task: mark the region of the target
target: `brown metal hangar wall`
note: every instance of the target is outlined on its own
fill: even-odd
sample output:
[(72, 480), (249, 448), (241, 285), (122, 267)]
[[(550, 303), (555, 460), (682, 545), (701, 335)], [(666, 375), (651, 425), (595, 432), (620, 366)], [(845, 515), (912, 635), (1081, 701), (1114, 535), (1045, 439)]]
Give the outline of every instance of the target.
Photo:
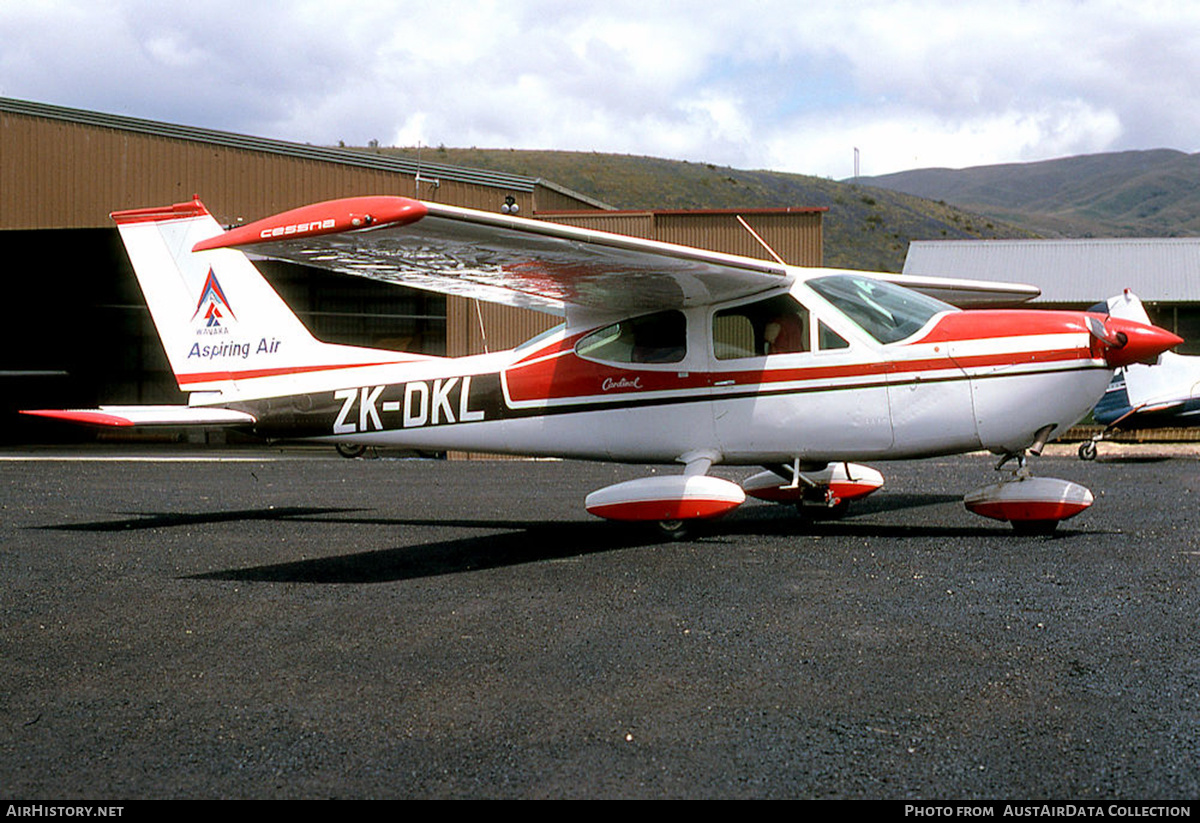
[(789, 264), (803, 266), (822, 266), (822, 219), (825, 208), (793, 208), (788, 209), (626, 211), (592, 212), (539, 212), (537, 216), (541, 219), (592, 229), (607, 231), (761, 259), (774, 259), (739, 221), (743, 220), (778, 254)]
[[(220, 222), (251, 220), (321, 199), (364, 194), (396, 194), (495, 212), (512, 196), (522, 214), (639, 236), (763, 257), (765, 253), (728, 213), (614, 213), (605, 204), (544, 180), (430, 163), (420, 165), (381, 153), (318, 147), (0, 98), (0, 236), (12, 260), (37, 260), (40, 276), (10, 278), (8, 296), (17, 306), (54, 306), (55, 312), (23, 312), (0, 331), (0, 373), (4, 378), (0, 414), (18, 408), (182, 401), (109, 214), (112, 210), (164, 205), (200, 197)], [(264, 263), (264, 273), (318, 338), (330, 341), (452, 355), (507, 349), (558, 323), (554, 315), (453, 298), (279, 263)], [(807, 264), (820, 260), (820, 213), (753, 214), (746, 218), (787, 260)], [(96, 329), (103, 331), (103, 346), (94, 344)]]
[(183, 139), (157, 136), (0, 111), (0, 137), (4, 160), (0, 165), (0, 229), (111, 228), (110, 211), (180, 202), (198, 195), (219, 219), (253, 219), (315, 201), (359, 194), (395, 194), (496, 211), (511, 192), (526, 213), (534, 211), (533, 192), (502, 189), (450, 180), (438, 180), (436, 185), (423, 178), (419, 190), (414, 176), (390, 171), (360, 168), (336, 162), (292, 157), (268, 151), (243, 150)]
[[(474, 171), (429, 167), (420, 177), (394, 169), (362, 168), (360, 153), (294, 145), (0, 98), (0, 239), (17, 268), (36, 268), (38, 277), (11, 277), (8, 298), (39, 311), (23, 312), (0, 330), (0, 414), (13, 423), (11, 440), (68, 437), (44, 428), (26, 436), (39, 422), (14, 414), (18, 408), (95, 406), (101, 403), (183, 403), (109, 214), (117, 209), (163, 205), (200, 196), (220, 222), (249, 220), (317, 200), (366, 193), (397, 194), (496, 211), (511, 194), (526, 215), (536, 211), (534, 180)], [(263, 263), (263, 271), (319, 339), (440, 354), (447, 351), (446, 299), (441, 295), (278, 263)], [(587, 209), (591, 202), (544, 188), (551, 202)], [(348, 161), (287, 154), (293, 148), (297, 154), (339, 155)], [(214, 133), (218, 141), (247, 143), (246, 148), (205, 139)], [(389, 165), (387, 158), (373, 157), (366, 162)]]
[(773, 259), (742, 224), (739, 217), (788, 264), (802, 266), (822, 266), (822, 210), (812, 209), (770, 210), (757, 209), (740, 211), (712, 210), (684, 212), (664, 211), (655, 213), (656, 239), (684, 245), (697, 245), (728, 253), (763, 259)]

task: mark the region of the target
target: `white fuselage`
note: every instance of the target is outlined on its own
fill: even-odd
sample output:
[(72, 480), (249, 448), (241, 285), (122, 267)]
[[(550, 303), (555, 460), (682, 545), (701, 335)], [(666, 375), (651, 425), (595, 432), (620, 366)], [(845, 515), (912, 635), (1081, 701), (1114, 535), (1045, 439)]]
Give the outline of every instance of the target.
[(1029, 311), (949, 312), (935, 316), (903, 341), (881, 344), (799, 282), (789, 290), (808, 309), (809, 343), (804, 351), (721, 355), (724, 317), (763, 298), (682, 310), (683, 344), (670, 363), (614, 361), (586, 350), (594, 328), (562, 327), (510, 352), (278, 377), (238, 384), (244, 407), (256, 415), (269, 436), (292, 437), (283, 422), (273, 429), (270, 414), (253, 398), (274, 396), (272, 409), (287, 405), (277, 395), (330, 409), (325, 416), (314, 414), (293, 435), (335, 441), (437, 450), (450, 449), (668, 464), (702, 452), (725, 464), (901, 459), (984, 449), (1007, 454), (1027, 447), (1044, 426), (1059, 434), (1085, 415), (1101, 395), (1112, 376), (1077, 313)]

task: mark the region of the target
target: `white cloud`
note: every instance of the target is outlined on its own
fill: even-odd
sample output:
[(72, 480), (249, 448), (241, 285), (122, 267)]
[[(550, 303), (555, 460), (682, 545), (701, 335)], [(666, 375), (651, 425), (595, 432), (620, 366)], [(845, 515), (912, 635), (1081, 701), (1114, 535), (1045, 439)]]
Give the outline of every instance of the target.
[(841, 177), (852, 174), (853, 147), (862, 149), (863, 173), (882, 173), (922, 165), (956, 166), (1039, 159), (1073, 153), (1168, 146), (1193, 151), (1200, 131), (1200, 6), (1164, 0), (1051, 0), (999, 3), (974, 0), (855, 0), (834, 4), (754, 0), (747, 3), (509, 0), (504, 2), (242, 3), (220, 0), (185, 6), (128, 0), (98, 6), (78, 0), (0, 6), (0, 94), (304, 142), (383, 142), (614, 151)]

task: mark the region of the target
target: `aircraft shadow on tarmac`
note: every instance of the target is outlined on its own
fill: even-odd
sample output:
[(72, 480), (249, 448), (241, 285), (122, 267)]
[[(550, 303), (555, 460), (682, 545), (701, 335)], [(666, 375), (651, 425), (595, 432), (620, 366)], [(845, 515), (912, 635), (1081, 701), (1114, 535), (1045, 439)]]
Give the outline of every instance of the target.
[[(431, 577), (588, 556), (594, 554), (660, 545), (668, 542), (651, 527), (594, 520), (563, 522), (477, 518), (422, 519), (374, 516), (364, 509), (320, 507), (276, 507), (205, 513), (133, 513), (124, 519), (38, 527), (43, 529), (106, 532), (247, 521), (277, 521), (303, 524), (371, 525), (404, 528), (485, 529), (489, 532), (414, 545), (197, 574), (188, 579), (273, 582), (340, 583), (375, 583)], [(882, 522), (875, 516), (960, 502), (956, 495), (896, 493), (857, 503), (848, 517), (837, 521), (801, 518), (788, 506), (748, 506), (721, 520), (701, 524), (691, 540), (700, 544), (734, 542), (739, 538), (814, 535), (900, 539), (939, 539), (961, 537), (1031, 539), (1016, 535), (1002, 524), (971, 526), (942, 525), (941, 515), (917, 522)], [(1055, 537), (1069, 537), (1076, 532), (1060, 528)]]
[(149, 513), (119, 512), (128, 516), (124, 519), (36, 527), (47, 530), (108, 532), (186, 526), (215, 523), (260, 520), (289, 520), (301, 517), (335, 513), (347, 513), (364, 510), (351, 508), (307, 507), (270, 507), (262, 509), (251, 509), (194, 513), (177, 513), (163, 512)]
[(1154, 455), (1115, 454), (1108, 456), (1100, 455), (1095, 462), (1101, 463), (1122, 464), (1150, 464), (1170, 461), (1175, 458), (1165, 455)]

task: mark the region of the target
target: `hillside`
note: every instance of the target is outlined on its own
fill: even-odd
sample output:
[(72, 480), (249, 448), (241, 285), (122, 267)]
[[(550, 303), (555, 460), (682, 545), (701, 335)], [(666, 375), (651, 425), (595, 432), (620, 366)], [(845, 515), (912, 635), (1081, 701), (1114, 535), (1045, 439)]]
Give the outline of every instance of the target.
[[(903, 193), (807, 176), (763, 171), (747, 171), (705, 164), (623, 155), (577, 152), (426, 148), (421, 153), (423, 160), (543, 178), (623, 209), (828, 207), (824, 220), (824, 257), (826, 265), (871, 270), (901, 271), (910, 239), (969, 239), (1028, 236), (1027, 231), (948, 205)], [(416, 158), (417, 149), (375, 149), (382, 152)]]
[(1081, 237), (1096, 236), (1200, 236), (1200, 155), (1164, 149), (1089, 155), (1025, 164), (1011, 164), (959, 169), (925, 169), (860, 179), (860, 183), (950, 203), (1020, 225), (1045, 236)]

